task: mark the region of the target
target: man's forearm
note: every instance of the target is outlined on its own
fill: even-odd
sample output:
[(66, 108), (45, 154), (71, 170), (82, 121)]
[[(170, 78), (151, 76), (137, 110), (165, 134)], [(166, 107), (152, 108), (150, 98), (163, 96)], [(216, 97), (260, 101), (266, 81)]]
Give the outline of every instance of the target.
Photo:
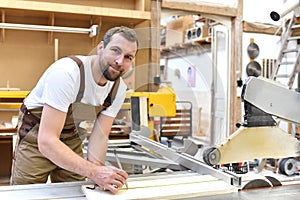
[(108, 144), (108, 139), (104, 134), (94, 133), (90, 135), (88, 146), (88, 160), (99, 165), (105, 165), (106, 155)]
[(88, 148), (88, 160), (91, 160), (90, 161), (98, 164), (103, 165), (105, 164), (107, 148), (108, 146), (108, 141), (109, 135), (113, 122), (114, 118), (104, 115), (100, 114), (96, 121), (95, 122), (92, 132), (89, 139)]

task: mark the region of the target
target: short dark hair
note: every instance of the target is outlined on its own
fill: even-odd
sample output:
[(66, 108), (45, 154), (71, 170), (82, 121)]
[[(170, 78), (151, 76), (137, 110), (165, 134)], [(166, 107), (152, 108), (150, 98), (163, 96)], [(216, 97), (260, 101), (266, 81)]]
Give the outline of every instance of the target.
[(119, 33), (125, 38), (130, 41), (135, 42), (137, 42), (136, 43), (138, 47), (138, 40), (136, 32), (132, 29), (124, 26), (119, 26), (121, 27), (114, 27), (108, 30), (103, 37), (104, 49), (111, 40), (111, 37), (115, 34)]

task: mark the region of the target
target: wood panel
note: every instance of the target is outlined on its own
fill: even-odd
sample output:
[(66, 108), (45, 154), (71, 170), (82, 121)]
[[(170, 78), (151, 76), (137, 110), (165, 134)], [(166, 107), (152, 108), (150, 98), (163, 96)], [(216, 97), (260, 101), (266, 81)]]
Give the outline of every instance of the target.
[(88, 200), (105, 199), (109, 200), (110, 199), (114, 200), (118, 199), (122, 200), (127, 199), (176, 199), (192, 197), (199, 197), (204, 196), (237, 192), (237, 188), (215, 178), (209, 175), (203, 175), (203, 176), (195, 174), (193, 175), (188, 175), (188, 174), (180, 176), (170, 174), (168, 175), (157, 175), (154, 177), (145, 178), (141, 177), (140, 179), (128, 179), (128, 190), (124, 186), (118, 193), (114, 195), (111, 193), (102, 189), (98, 189), (94, 190), (87, 189), (87, 185), (83, 185), (82, 188), (83, 192), (85, 193)]
[(273, 35), (278, 34), (276, 35), (281, 35), (282, 31), (282, 29), (278, 26), (269, 24), (265, 24), (256, 22), (251, 22), (243, 21), (242, 25), (243, 31), (244, 32), (253, 33), (257, 33)]

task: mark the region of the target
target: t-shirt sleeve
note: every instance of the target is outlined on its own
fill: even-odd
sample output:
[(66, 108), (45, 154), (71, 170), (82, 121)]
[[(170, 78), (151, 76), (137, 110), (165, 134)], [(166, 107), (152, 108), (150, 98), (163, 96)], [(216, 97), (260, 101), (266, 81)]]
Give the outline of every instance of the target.
[[(45, 85), (43, 95), (44, 104), (45, 103), (61, 111), (66, 112), (68, 111), (68, 108), (70, 104), (74, 102), (76, 95), (78, 91), (78, 84), (77, 84), (80, 78), (76, 74), (76, 68), (73, 69), (75, 70), (69, 70), (63, 69), (62, 65), (61, 69), (57, 69), (50, 72), (47, 76), (45, 80)], [(74, 63), (70, 63), (71, 65)]]

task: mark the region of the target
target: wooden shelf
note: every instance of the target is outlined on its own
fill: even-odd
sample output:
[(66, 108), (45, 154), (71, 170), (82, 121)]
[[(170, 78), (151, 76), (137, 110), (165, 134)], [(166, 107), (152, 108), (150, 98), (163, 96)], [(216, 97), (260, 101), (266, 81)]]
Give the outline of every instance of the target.
[(67, 0), (63, 1), (56, 1), (50, 0), (46, 1), (22, 0), (1, 0), (0, 9), (7, 9), (6, 14), (19, 15), (43, 16), (48, 17), (50, 13), (56, 13), (57, 16), (61, 16), (65, 19), (67, 18), (79, 20), (90, 20), (91, 16), (100, 16), (106, 18), (104, 19), (111, 18), (117, 20), (127, 21), (127, 23), (137, 24), (143, 21), (147, 20), (151, 20), (151, 13), (148, 11), (144, 11), (143, 7), (144, 5), (144, 0), (134, 1), (136, 2), (133, 8), (128, 7), (123, 9), (103, 6), (103, 2), (109, 2), (107, 1), (98, 1), (99, 3), (97, 5), (96, 1), (88, 1), (83, 3), (82, 1), (74, 1)]
[[(134, 28), (137, 25), (145, 21), (151, 21), (151, 11), (145, 11), (146, 6), (145, 4), (145, 0), (134, 0), (130, 1), (125, 4), (120, 0), (116, 0), (112, 1), (106, 0), (101, 1), (97, 0), (82, 1), (78, 0), (63, 0), (65, 1), (49, 0), (40, 1), (34, 0), (1, 0), (0, 5), (0, 10), (1, 16), (0, 23), (29, 24), (31, 25), (58, 26), (81, 28), (90, 28), (91, 25), (98, 25), (100, 33), (103, 24), (108, 23), (106, 24), (114, 23), (119, 26), (123, 25)], [(0, 29), (0, 42), (4, 42), (6, 37), (5, 28)], [(50, 31), (48, 37), (48, 43), (53, 44), (53, 32)], [(100, 41), (99, 35), (91, 40), (93, 46)], [(42, 22), (42, 24), (32, 24), (31, 19), (35, 18)], [(80, 22), (81, 25), (75, 24), (73, 22)], [(26, 19), (30, 21), (24, 21), (23, 19)]]
[(200, 54), (205, 53), (211, 51), (211, 37), (207, 37), (200, 40), (196, 40), (192, 42), (177, 44), (167, 47), (162, 47), (161, 50), (161, 57), (164, 58), (169, 58), (187, 55), (196, 54)]

